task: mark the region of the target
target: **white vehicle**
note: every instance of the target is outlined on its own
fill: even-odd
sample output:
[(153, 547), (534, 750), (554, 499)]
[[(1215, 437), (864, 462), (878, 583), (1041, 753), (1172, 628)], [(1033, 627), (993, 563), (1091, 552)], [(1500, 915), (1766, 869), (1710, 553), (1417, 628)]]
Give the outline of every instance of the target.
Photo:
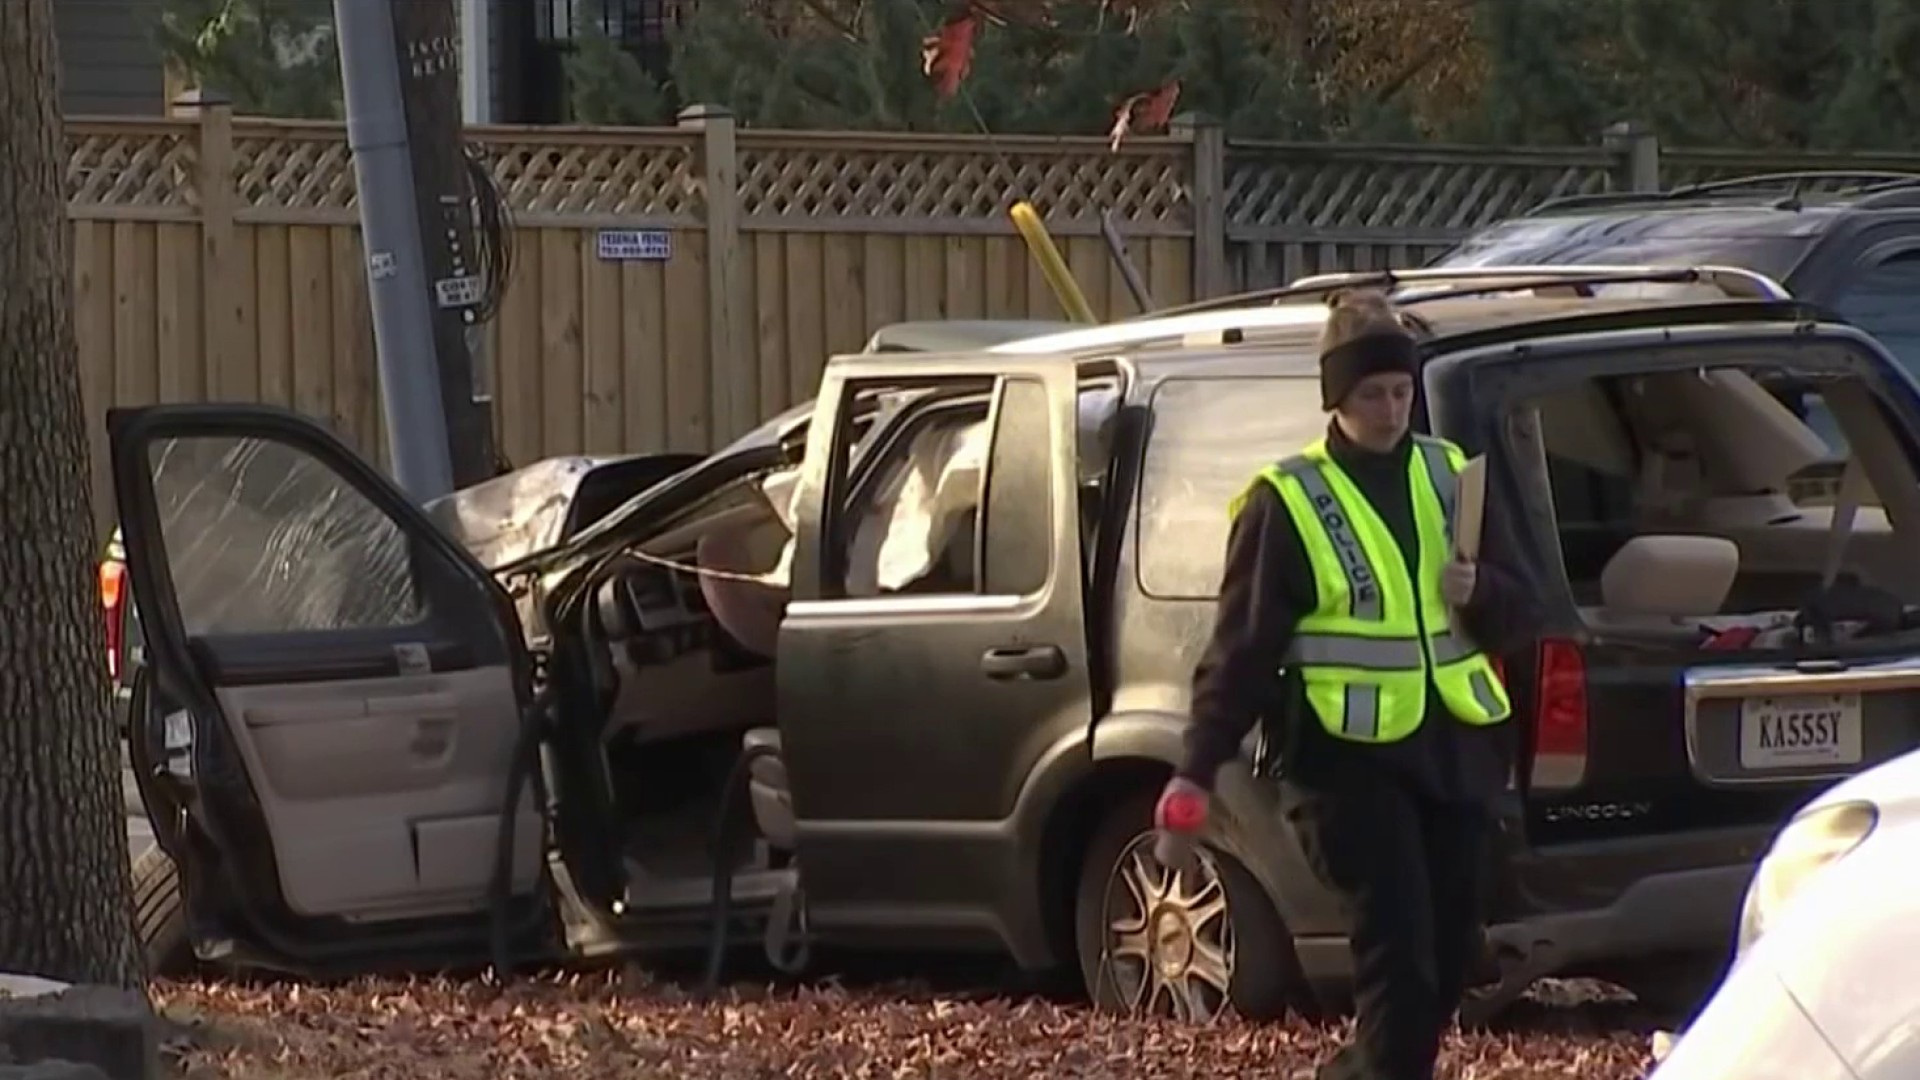
[(1920, 767), (1920, 752), (1911, 752), (1837, 784), (1811, 801), (1782, 829), (1755, 874), (1743, 909), (1736, 962), (1717, 992), (1650, 1080), (1899, 1080), (1920, 1076), (1920, 981), (1905, 964), (1920, 952)]

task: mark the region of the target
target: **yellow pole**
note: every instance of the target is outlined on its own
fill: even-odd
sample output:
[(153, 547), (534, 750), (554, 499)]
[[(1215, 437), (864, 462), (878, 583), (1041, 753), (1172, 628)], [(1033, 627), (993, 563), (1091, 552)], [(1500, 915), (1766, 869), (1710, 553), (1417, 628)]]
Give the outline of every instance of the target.
[(1016, 228), (1036, 260), (1069, 319), (1091, 324), (1098, 321), (1078, 284), (1031, 203), (1023, 200), (1011, 207), (1010, 215)]

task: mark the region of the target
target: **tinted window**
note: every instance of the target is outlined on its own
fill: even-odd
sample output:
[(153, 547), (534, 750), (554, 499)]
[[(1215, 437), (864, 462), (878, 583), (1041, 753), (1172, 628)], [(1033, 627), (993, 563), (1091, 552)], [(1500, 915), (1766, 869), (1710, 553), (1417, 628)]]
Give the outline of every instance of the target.
[(260, 438), (192, 437), (158, 441), (149, 456), (162, 540), (182, 619), (189, 635), (265, 633), (385, 628), (422, 622), (427, 614), (415, 579), (408, 541), (394, 521), (324, 463), (288, 445)]
[(1843, 291), (1834, 306), (1841, 316), (1874, 336), (1913, 374), (1920, 377), (1920, 251), (1901, 254), (1859, 272)]
[(1217, 595), (1229, 525), (1228, 504), (1248, 486), (1259, 469), (1294, 453), (1324, 433), (1328, 421), (1320, 406), (1318, 380), (1299, 376), (1225, 379), (1171, 379), (1159, 385), (1153, 396), (1153, 421), (1141, 479), (1137, 574), (1143, 591), (1160, 598), (1208, 599)]

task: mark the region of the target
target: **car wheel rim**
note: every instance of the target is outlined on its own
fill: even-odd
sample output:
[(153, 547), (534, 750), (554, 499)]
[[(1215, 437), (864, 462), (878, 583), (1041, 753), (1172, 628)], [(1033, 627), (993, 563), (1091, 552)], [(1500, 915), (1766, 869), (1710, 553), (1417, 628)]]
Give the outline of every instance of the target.
[(1105, 899), (1106, 965), (1118, 1002), (1129, 1014), (1170, 1018), (1188, 1022), (1209, 1022), (1228, 1011), (1235, 951), (1225, 886), (1212, 855), (1202, 848), (1190, 866), (1177, 872), (1160, 864), (1152, 854), (1153, 833), (1137, 837), (1121, 854), (1109, 876)]

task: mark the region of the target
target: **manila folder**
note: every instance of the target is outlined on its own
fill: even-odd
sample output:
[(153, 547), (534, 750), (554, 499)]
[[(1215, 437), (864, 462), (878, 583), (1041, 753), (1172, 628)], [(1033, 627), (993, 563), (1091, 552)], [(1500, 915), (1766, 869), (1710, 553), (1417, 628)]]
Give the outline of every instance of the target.
[(1476, 561), (1480, 554), (1486, 492), (1486, 458), (1482, 455), (1469, 459), (1457, 475), (1457, 490), (1452, 527), (1455, 552), (1468, 561)]

